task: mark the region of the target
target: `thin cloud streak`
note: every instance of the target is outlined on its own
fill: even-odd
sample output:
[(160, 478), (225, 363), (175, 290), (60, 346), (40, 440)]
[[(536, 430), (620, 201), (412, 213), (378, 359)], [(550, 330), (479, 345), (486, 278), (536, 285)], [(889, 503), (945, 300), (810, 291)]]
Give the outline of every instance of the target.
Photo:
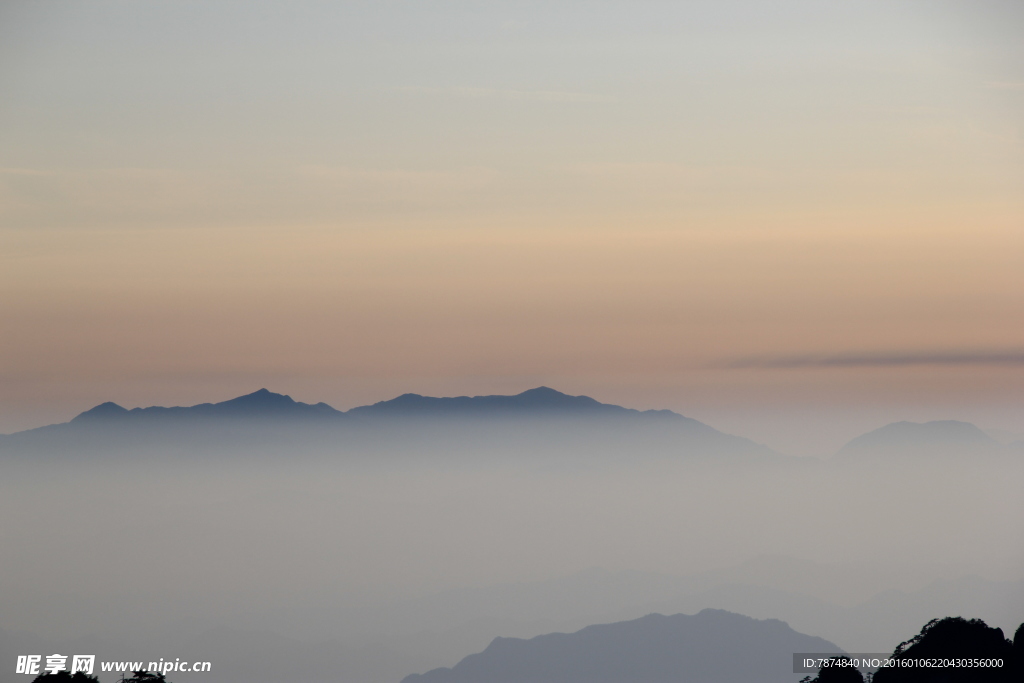
[(567, 102), (612, 102), (616, 100), (605, 96), (583, 92), (539, 90), (524, 90), (497, 88), (465, 87), (434, 87), (411, 86), (394, 89), (402, 92), (415, 93), (453, 95), (459, 97), (474, 99), (493, 99), (509, 101)]
[(724, 367), (736, 369), (777, 369), (822, 368), (885, 367), (923, 366), (1024, 366), (1024, 351), (962, 351), (958, 352), (910, 352), (870, 354), (808, 355), (742, 358), (727, 362)]
[(987, 88), (1002, 90), (1024, 90), (1024, 82), (998, 81), (990, 81), (985, 84)]

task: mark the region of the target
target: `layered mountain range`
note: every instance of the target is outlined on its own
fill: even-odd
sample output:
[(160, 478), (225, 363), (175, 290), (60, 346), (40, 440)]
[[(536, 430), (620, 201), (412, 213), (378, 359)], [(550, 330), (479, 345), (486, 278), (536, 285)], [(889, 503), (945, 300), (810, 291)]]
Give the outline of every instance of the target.
[[(419, 430), (441, 425), (450, 437), (453, 429), (467, 434), (467, 425), (513, 428), (522, 421), (546, 425), (536, 435), (566, 436), (558, 427), (577, 427), (609, 437), (609, 428), (616, 433), (611, 442), (623, 437), (633, 445), (660, 448), (679, 445), (690, 451), (775, 456), (773, 450), (741, 437), (725, 434), (701, 422), (668, 410), (638, 410), (600, 402), (588, 396), (572, 396), (544, 386), (513, 395), (433, 397), (411, 393), (342, 412), (323, 402), (310, 404), (264, 389), (222, 402), (173, 407), (153, 406), (128, 409), (108, 401), (79, 414), (68, 422), (0, 436), (0, 450), (15, 450), (86, 445), (100, 439), (122, 439), (127, 435), (164, 440), (214, 433), (244, 440), (246, 433), (289, 432), (293, 440), (299, 435), (322, 437), (325, 432), (348, 437), (394, 431), (397, 425)], [(845, 461), (872, 460), (876, 458), (1009, 454), (1024, 454), (1024, 441), (1002, 444), (971, 423), (951, 420), (924, 422), (895, 422), (855, 438), (838, 451), (837, 457)]]
[(677, 419), (695, 425), (702, 424), (668, 410), (637, 410), (600, 402), (587, 396), (573, 396), (545, 387), (539, 387), (514, 395), (499, 395), (444, 397), (432, 397), (409, 393), (384, 401), (340, 411), (323, 402), (310, 404), (295, 401), (291, 397), (264, 389), (219, 403), (203, 403), (188, 407), (154, 407), (126, 409), (113, 402), (105, 402), (76, 416), (71, 422), (78, 424), (100, 421), (109, 421), (223, 418), (294, 419), (330, 419), (396, 417), (613, 417)]
[(755, 456), (777, 456), (770, 449), (743, 438), (725, 434), (703, 423), (667, 410), (641, 411), (605, 403), (586, 396), (572, 396), (543, 386), (514, 395), (439, 397), (404, 394), (393, 399), (341, 412), (325, 403), (308, 404), (264, 389), (220, 403), (205, 403), (187, 407), (151, 407), (127, 409), (113, 402), (102, 403), (63, 423), (0, 437), (0, 451), (71, 452), (134, 450), (144, 447), (185, 447), (190, 451), (241, 448), (265, 451), (285, 445), (294, 452), (331, 449), (398, 452), (436, 450), (447, 452), (510, 450), (538, 452), (676, 453)]
[(452, 667), (407, 676), (402, 683), (523, 683), (618, 683), (625, 681), (640, 683), (661, 683), (665, 681), (684, 683), (720, 683), (746, 681), (789, 683), (793, 682), (792, 657), (793, 652), (840, 653), (840, 648), (825, 639), (798, 633), (779, 620), (758, 620), (721, 610), (707, 609), (695, 615), (678, 614), (669, 616), (654, 613), (631, 621), (589, 626), (574, 633), (551, 633), (529, 639), (497, 638), (482, 652), (465, 658)]

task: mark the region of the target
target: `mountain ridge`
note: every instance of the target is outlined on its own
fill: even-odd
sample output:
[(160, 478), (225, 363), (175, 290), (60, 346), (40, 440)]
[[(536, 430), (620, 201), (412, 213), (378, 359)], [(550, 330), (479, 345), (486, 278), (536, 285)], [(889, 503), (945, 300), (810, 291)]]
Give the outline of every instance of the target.
[(438, 397), (407, 393), (391, 399), (342, 411), (323, 402), (311, 404), (296, 401), (288, 395), (272, 392), (265, 388), (218, 403), (202, 403), (189, 406), (157, 406), (126, 408), (112, 401), (104, 402), (80, 413), (67, 422), (53, 424), (0, 436), (10, 436), (71, 425), (95, 424), (145, 419), (192, 418), (292, 418), (341, 419), (345, 418), (476, 417), (499, 417), (503, 416), (530, 417), (556, 416), (561, 417), (628, 417), (663, 418), (686, 421), (690, 425), (712, 430), (708, 425), (669, 410), (638, 410), (601, 402), (585, 395), (573, 396), (542, 386), (513, 395), (497, 395)]
[(972, 423), (954, 420), (937, 420), (920, 423), (905, 421), (893, 422), (854, 438), (842, 447), (835, 455), (839, 458), (892, 456), (948, 455), (958, 454), (967, 449), (987, 451), (1001, 450), (1002, 446), (994, 439)]
[(102, 420), (144, 417), (274, 417), (340, 416), (344, 414), (325, 403), (309, 404), (296, 401), (287, 395), (276, 393), (263, 388), (257, 391), (218, 403), (203, 403), (190, 406), (177, 406), (171, 407), (155, 406), (127, 409), (113, 402), (105, 402), (79, 414), (68, 423)]
[(637, 457), (713, 456), (731, 460), (747, 457), (786, 457), (748, 439), (724, 433), (706, 424), (668, 410), (639, 410), (603, 403), (587, 396), (572, 396), (547, 387), (538, 387), (513, 395), (433, 397), (410, 394), (341, 412), (325, 403), (309, 404), (263, 389), (222, 402), (173, 407), (153, 406), (127, 409), (113, 402), (101, 403), (66, 422), (0, 436), (0, 453), (91, 456), (154, 454), (191, 459), (215, 452), (276, 457), (283, 453), (395, 462), (397, 457), (416, 460), (426, 453), (478, 464), (499, 453), (537, 462), (568, 462), (581, 456), (591, 464)]
[(350, 415), (381, 414), (439, 413), (448, 410), (459, 410), (478, 413), (491, 413), (500, 411), (531, 412), (544, 410), (577, 413), (600, 413), (610, 415), (655, 415), (684, 417), (670, 410), (653, 410), (641, 411), (612, 404), (606, 404), (584, 395), (575, 396), (563, 393), (545, 386), (541, 386), (513, 395), (494, 395), (443, 397), (430, 397), (412, 393), (406, 393), (392, 399), (350, 409), (345, 413)]
[[(554, 424), (567, 420), (590, 420), (590, 424), (629, 425), (646, 430), (658, 424), (672, 431), (683, 429), (692, 439), (729, 439), (737, 446), (775, 453), (771, 449), (744, 438), (724, 433), (702, 422), (668, 410), (639, 410), (602, 402), (585, 395), (573, 396), (542, 385), (513, 395), (492, 395), (436, 397), (410, 393), (343, 411), (324, 403), (303, 403), (265, 388), (224, 401), (183, 406), (155, 406), (127, 408), (109, 400), (82, 412), (67, 421), (0, 435), (0, 443), (11, 444), (44, 435), (98, 433), (111, 427), (175, 428), (184, 424), (253, 424), (306, 426), (343, 424), (388, 425), (399, 421), (409, 424), (467, 424), (477, 420), (513, 425), (518, 420), (527, 419)], [(857, 436), (842, 447), (833, 457), (840, 462), (873, 461), (880, 457), (896, 461), (928, 455), (959, 457), (973, 454), (1024, 453), (1024, 442), (1003, 445), (971, 423), (953, 420), (923, 422), (894, 422)]]
[(792, 652), (840, 653), (842, 649), (825, 639), (796, 632), (783, 622), (775, 619), (759, 620), (722, 610), (706, 609), (694, 615), (679, 614), (668, 616), (655, 613), (634, 620), (588, 626), (573, 633), (551, 633), (527, 639), (497, 637), (480, 653), (469, 655), (450, 668), (438, 668), (425, 673), (408, 675), (401, 683), (474, 683), (487, 680), (496, 683), (528, 681), (535, 683), (590, 683), (630, 681), (645, 682), (676, 680), (682, 683), (731, 680), (792, 681)]

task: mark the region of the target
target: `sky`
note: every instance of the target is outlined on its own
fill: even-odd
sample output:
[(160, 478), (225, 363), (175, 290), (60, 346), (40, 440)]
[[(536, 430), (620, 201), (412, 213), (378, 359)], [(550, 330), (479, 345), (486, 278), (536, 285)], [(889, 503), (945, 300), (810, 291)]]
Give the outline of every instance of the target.
[(960, 419), (1024, 436), (1024, 6), (1017, 2), (531, 2), (11, 2), (0, 5), (0, 433), (59, 422), (108, 399), (129, 407), (224, 400), (262, 387), (344, 409), (410, 392), (438, 395), (514, 393), (539, 385), (639, 408), (668, 408), (797, 455), (826, 455), (859, 433), (896, 420)]

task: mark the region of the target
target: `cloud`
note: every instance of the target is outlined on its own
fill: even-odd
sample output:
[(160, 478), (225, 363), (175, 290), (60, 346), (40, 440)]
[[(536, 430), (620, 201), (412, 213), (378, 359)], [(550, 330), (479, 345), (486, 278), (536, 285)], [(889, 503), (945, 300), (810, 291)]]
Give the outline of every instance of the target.
[(764, 369), (825, 368), (932, 366), (1024, 366), (1024, 351), (1018, 350), (1005, 351), (898, 352), (886, 353), (850, 354), (827, 355), (815, 354), (784, 356), (768, 356), (741, 358), (726, 362), (724, 367), (741, 369), (745, 368)]
[(614, 100), (607, 97), (585, 92), (538, 90), (526, 90), (468, 87), (449, 87), (439, 88), (415, 86), (400, 88), (402, 92), (451, 95), (471, 99), (492, 99), (508, 101), (526, 101), (570, 103), (575, 102), (609, 102)]
[(990, 82), (986, 82), (985, 86), (990, 89), (1007, 90), (1024, 90), (1024, 82), (994, 81)]
[(22, 176), (43, 176), (49, 174), (45, 171), (28, 168), (19, 168), (5, 167), (0, 169), (0, 174)]
[(372, 216), (413, 208), (465, 206), (468, 195), (489, 186), (498, 174), (492, 169), (474, 166), (443, 170), (308, 165), (297, 167), (272, 167), (216, 170), (161, 168), (122, 168), (52, 169), (0, 168), (0, 223), (6, 227), (77, 226), (209, 225), (214, 224), (250, 225), (269, 222), (294, 225), (297, 221), (318, 222), (350, 219), (357, 210)]

